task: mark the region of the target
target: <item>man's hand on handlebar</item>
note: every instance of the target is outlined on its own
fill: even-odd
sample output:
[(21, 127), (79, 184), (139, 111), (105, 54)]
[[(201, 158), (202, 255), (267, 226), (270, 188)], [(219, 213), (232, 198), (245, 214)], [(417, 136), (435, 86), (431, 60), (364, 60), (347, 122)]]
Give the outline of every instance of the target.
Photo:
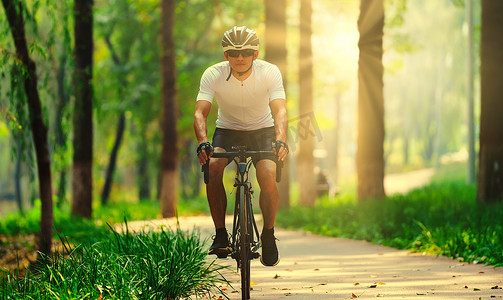
[(201, 165), (204, 165), (209, 159), (212, 156), (214, 149), (210, 142), (202, 142), (204, 143), (200, 143), (197, 149), (197, 154)]
[(288, 146), (284, 141), (280, 140), (276, 140), (273, 144), (273, 149), (274, 153), (278, 156), (278, 161), (284, 161), (286, 158), (289, 152), (289, 150)]

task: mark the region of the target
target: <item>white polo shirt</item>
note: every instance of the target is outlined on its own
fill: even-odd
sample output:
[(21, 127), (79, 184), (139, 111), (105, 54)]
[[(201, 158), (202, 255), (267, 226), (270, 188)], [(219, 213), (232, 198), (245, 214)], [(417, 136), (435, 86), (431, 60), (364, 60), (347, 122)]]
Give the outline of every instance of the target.
[(206, 69), (202, 76), (197, 101), (207, 101), (211, 103), (215, 97), (219, 108), (216, 124), (218, 128), (249, 131), (274, 126), (274, 122), (269, 104), (271, 100), (280, 99), (286, 99), (281, 74), (277, 66), (262, 60), (256, 60), (253, 62), (252, 73), (246, 80), (240, 81), (232, 75), (227, 79), (231, 70), (228, 62), (226, 61), (216, 64)]

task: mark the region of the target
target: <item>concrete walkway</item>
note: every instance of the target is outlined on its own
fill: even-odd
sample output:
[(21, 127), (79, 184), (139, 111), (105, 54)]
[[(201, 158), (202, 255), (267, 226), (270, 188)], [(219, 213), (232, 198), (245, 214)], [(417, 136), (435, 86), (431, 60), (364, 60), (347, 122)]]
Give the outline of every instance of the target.
[(435, 172), (433, 168), (426, 168), (412, 171), (404, 173), (390, 174), (386, 174), (384, 179), (384, 183), (385, 191), (387, 195), (405, 193), (413, 189), (421, 187), (429, 183), (431, 179)]
[[(277, 229), (275, 234), (279, 240), (278, 245), (282, 260), (276, 267), (265, 267), (257, 260), (252, 261), (251, 274), (252, 286), (251, 299), (258, 299), (373, 299), (377, 297), (392, 299), (503, 299), (503, 269), (482, 265), (463, 263), (447, 258), (428, 255), (415, 254), (386, 247), (378, 246), (362, 241), (317, 236), (300, 232)], [(203, 238), (210, 237), (214, 233), (211, 218), (206, 216), (184, 217), (179, 219), (180, 228), (189, 230), (198, 229)], [(223, 287), (229, 299), (241, 299), (239, 277), (237, 273), (230, 272), (226, 277), (237, 291), (233, 291), (231, 287)], [(154, 228), (160, 225), (176, 226), (176, 220), (153, 220), (142, 222), (130, 222), (130, 228), (140, 228), (146, 225)], [(217, 260), (217, 263), (230, 266), (234, 271), (236, 263), (230, 259)], [(219, 299), (220, 295), (213, 295), (212, 299)]]

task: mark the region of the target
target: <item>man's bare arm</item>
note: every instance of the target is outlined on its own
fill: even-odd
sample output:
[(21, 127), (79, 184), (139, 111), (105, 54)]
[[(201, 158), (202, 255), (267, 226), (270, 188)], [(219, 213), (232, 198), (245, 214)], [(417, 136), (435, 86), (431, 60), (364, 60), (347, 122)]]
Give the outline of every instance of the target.
[[(272, 101), (271, 100), (270, 105), (271, 109), (275, 123), (276, 139), (286, 142), (287, 137), (288, 123), (286, 103), (286, 99), (276, 99)], [(287, 149), (281, 148), (278, 154), (278, 158), (281, 160), (285, 159), (288, 153)]]
[[(207, 101), (197, 101), (196, 106), (194, 117), (194, 121), (193, 123), (195, 134), (199, 144), (204, 142), (208, 142), (207, 133), (207, 117), (211, 109), (211, 103)], [(199, 156), (200, 164), (204, 164), (208, 158), (205, 152), (206, 151), (202, 151)]]

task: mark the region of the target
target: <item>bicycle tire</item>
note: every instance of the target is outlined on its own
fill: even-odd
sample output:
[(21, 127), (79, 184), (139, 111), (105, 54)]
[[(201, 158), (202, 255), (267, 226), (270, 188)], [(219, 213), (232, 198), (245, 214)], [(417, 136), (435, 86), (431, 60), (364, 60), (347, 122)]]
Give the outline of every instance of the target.
[(253, 246), (252, 244), (254, 240), (254, 236), (252, 220), (253, 216), (251, 200), (251, 194), (249, 193), (249, 189), (247, 189), (246, 197), (247, 211), (247, 228), (248, 236), (247, 234), (248, 239), (247, 243), (248, 245), (247, 250), (248, 248), (248, 259), (247, 270), (246, 268), (248, 282), (247, 285), (247, 298), (250, 299), (251, 285), (251, 261), (253, 258), (252, 248)]
[(240, 186), (239, 191), (239, 203), (240, 207), (239, 212), (240, 240), (239, 242), (240, 246), (240, 256), (239, 254), (240, 264), (242, 299), (245, 300), (250, 299), (250, 245), (249, 241), (250, 235), (249, 228), (250, 220), (249, 212), (249, 208), (246, 202), (247, 195), (244, 186)]

